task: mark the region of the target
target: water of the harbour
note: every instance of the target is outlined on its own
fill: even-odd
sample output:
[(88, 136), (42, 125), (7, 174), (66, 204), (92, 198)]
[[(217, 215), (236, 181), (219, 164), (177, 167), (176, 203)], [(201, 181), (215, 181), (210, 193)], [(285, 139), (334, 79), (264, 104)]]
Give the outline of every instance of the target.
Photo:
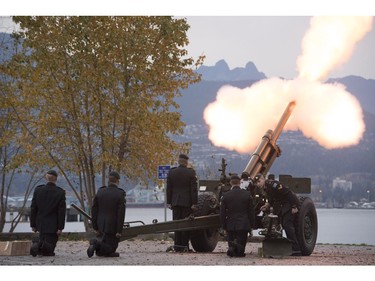
[[(318, 234), (317, 243), (342, 244), (360, 244), (375, 245), (375, 209), (318, 209), (317, 208), (318, 225)], [(162, 208), (127, 208), (125, 220), (126, 222), (135, 221), (142, 221), (146, 224), (150, 224), (156, 218), (159, 222), (170, 221), (172, 218), (171, 210)], [(64, 231), (67, 232), (85, 232), (84, 227), (82, 222), (67, 222)], [(30, 232), (30, 228), (29, 223), (23, 222), (18, 225), (14, 232)], [(9, 231), (9, 224), (7, 223), (4, 228), (4, 232)], [(130, 225), (132, 226), (139, 225), (138, 222)], [(257, 235), (257, 230), (252, 234)]]

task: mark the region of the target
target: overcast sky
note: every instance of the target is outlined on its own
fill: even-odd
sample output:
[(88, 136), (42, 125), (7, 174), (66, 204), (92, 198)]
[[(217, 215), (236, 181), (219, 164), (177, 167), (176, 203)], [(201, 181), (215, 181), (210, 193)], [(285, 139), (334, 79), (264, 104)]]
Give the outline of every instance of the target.
[[(277, 76), (290, 79), (297, 76), (296, 65), (297, 58), (301, 53), (301, 41), (309, 26), (310, 16), (298, 16), (298, 12), (303, 12), (305, 6), (313, 14), (318, 12), (305, 4), (293, 13), (291, 9), (280, 12), (281, 16), (251, 16), (241, 16), (237, 14), (247, 14), (242, 11), (243, 7), (235, 4), (239, 2), (251, 2), (245, 1), (233, 0), (227, 3), (233, 3), (233, 6), (217, 5), (221, 2), (214, 1), (210, 7), (201, 6), (202, 1), (191, 0), (187, 2), (182, 6), (150, 6), (156, 3), (178, 3), (178, 1), (163, 0), (159, 1), (147, 0), (149, 1), (139, 0), (135, 3), (149, 2), (147, 8), (136, 6), (131, 9), (123, 7), (119, 9), (114, 6), (109, 5), (98, 11), (94, 10), (93, 14), (109, 14), (113, 15), (122, 14), (171, 14), (186, 17), (190, 26), (188, 33), (190, 43), (188, 47), (189, 54), (195, 58), (202, 54), (206, 56), (204, 64), (210, 66), (222, 59), (226, 61), (231, 69), (238, 67), (245, 67), (247, 62), (252, 61), (257, 67), (259, 71), (264, 72), (267, 77)], [(352, 56), (349, 61), (331, 74), (331, 78), (353, 75), (361, 76), (368, 79), (375, 79), (375, 27), (357, 44)], [(42, 10), (42, 14), (90, 14), (85, 8), (80, 7), (75, 13), (70, 9), (64, 11), (64, 7), (69, 7), (70, 0), (61, 7), (57, 6), (52, 12)], [(268, 8), (267, 3), (280, 5), (287, 4), (292, 0), (276, 1), (267, 0), (264, 7), (258, 7), (262, 14), (268, 14), (263, 12), (262, 8)], [(18, 14), (41, 14), (36, 12), (34, 4), (25, 10), (21, 10)], [(7, 21), (3, 17), (0, 21), (0, 31), (7, 27)], [(344, 15), (350, 14), (350, 6), (346, 11), (343, 2), (339, 1)], [(337, 12), (337, 7), (325, 11), (329, 14)], [(353, 10), (356, 15), (363, 14), (363, 10)], [(16, 15), (11, 8), (6, 15)], [(365, 13), (375, 15), (365, 8)], [(361, 5), (361, 0), (356, 0), (357, 4)], [(276, 9), (273, 14), (278, 14)]]
[[(191, 55), (195, 57), (201, 54), (206, 54), (205, 65), (214, 65), (218, 60), (223, 59), (227, 62), (230, 68), (243, 67), (250, 61), (254, 62), (260, 72), (264, 72), (267, 77), (279, 76), (290, 79), (297, 76), (296, 65), (297, 58), (301, 53), (301, 41), (309, 26), (310, 17), (292, 16), (254, 16), (200, 17), (194, 16), (186, 18), (191, 27), (188, 33), (190, 44), (188, 48)], [(340, 77), (348, 75), (357, 75), (369, 79), (375, 79), (375, 29), (373, 28), (357, 45), (351, 58), (339, 69), (331, 73), (330, 77)]]

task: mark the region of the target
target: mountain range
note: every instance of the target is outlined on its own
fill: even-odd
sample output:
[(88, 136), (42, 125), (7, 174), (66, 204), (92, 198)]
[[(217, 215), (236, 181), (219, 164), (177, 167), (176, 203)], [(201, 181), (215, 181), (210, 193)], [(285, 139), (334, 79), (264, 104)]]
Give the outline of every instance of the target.
[(197, 73), (201, 74), (205, 81), (235, 81), (250, 80), (248, 79), (255, 80), (259, 80), (267, 78), (265, 74), (261, 72), (259, 72), (257, 68), (253, 62), (248, 62), (245, 67), (238, 67), (231, 70), (225, 60), (220, 60), (213, 66), (205, 66), (203, 65), (198, 68)]

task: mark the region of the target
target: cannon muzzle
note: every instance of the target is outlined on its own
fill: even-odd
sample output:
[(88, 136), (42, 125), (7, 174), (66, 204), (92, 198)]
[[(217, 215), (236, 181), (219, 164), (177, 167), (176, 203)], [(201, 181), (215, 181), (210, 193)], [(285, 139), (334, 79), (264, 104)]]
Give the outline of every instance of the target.
[(263, 137), (261, 142), (255, 151), (252, 155), (248, 163), (243, 172), (245, 172), (253, 179), (257, 173), (261, 173), (265, 175), (270, 169), (276, 157), (280, 156), (281, 152), (279, 148), (276, 144), (276, 142), (283, 129), (289, 118), (296, 104), (295, 101), (289, 103), (279, 121), (274, 131), (268, 130)]

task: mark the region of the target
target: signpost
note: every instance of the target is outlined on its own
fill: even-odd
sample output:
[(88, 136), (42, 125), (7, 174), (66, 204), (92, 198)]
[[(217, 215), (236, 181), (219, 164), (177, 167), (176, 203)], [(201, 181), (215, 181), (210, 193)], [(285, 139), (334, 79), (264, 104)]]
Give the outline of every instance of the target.
[(163, 166), (158, 166), (158, 179), (162, 179), (163, 180), (164, 194), (164, 215), (165, 223), (167, 220), (167, 200), (166, 185), (165, 180), (167, 179), (170, 168), (170, 165), (161, 165)]
[(162, 166), (158, 166), (158, 178), (161, 179), (167, 179), (168, 174), (170, 169), (170, 165), (166, 165)]

